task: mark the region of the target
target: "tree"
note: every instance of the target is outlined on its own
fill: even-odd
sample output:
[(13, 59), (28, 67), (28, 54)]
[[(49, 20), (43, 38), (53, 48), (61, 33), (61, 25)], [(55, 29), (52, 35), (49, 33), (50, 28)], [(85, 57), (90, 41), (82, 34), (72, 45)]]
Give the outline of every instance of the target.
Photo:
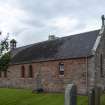
[(8, 69), (9, 63), (11, 59), (10, 54), (8, 51), (7, 53), (3, 54), (3, 55), (0, 59), (0, 71), (6, 71)]
[(0, 57), (4, 54), (9, 50), (9, 46), (8, 37), (5, 38), (5, 39), (0, 42)]
[[(9, 65), (10, 59), (10, 55), (9, 48), (8, 35), (5, 39), (1, 40), (0, 45), (0, 70), (7, 70), (7, 69)], [(1, 36), (1, 31), (0, 34)]]

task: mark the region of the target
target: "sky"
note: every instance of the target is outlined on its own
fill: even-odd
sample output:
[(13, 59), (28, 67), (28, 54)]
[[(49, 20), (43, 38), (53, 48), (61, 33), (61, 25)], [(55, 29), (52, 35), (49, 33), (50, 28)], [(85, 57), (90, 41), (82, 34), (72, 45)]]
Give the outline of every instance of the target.
[(2, 32), (2, 36), (0, 36), (1, 39), (7, 35), (9, 32), (9, 39), (15, 38), (16, 39), (18, 43), (17, 42), (17, 47), (26, 45), (43, 41), (48, 39), (48, 37), (50, 34), (60, 37), (71, 35), (82, 32), (89, 31), (101, 28), (101, 15), (104, 14), (105, 14), (105, 0), (0, 0), (0, 31)]

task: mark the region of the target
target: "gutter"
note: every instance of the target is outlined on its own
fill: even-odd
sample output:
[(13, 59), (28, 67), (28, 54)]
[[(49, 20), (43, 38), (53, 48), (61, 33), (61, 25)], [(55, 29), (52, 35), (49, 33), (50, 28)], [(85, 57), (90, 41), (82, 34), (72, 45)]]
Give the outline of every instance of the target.
[[(67, 58), (55, 59), (51, 59), (41, 60), (37, 60), (25, 61), (14, 63), (10, 62), (9, 66), (10, 65), (18, 65), (23, 64), (36, 63), (44, 62), (53, 61), (64, 60), (68, 60), (81, 59), (85, 59), (86, 57), (86, 56), (86, 55), (82, 57), (79, 57), (75, 58), (77, 57), (73, 58)], [(90, 54), (89, 56), (88, 54), (87, 58), (91, 58), (93, 55), (94, 54)]]

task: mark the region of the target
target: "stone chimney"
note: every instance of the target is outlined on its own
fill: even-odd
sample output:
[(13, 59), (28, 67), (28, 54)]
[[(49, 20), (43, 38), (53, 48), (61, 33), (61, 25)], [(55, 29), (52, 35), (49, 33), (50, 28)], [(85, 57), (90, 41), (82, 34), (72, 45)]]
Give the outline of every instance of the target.
[(16, 48), (16, 43), (17, 43), (15, 39), (12, 39), (10, 42), (10, 49), (13, 50)]

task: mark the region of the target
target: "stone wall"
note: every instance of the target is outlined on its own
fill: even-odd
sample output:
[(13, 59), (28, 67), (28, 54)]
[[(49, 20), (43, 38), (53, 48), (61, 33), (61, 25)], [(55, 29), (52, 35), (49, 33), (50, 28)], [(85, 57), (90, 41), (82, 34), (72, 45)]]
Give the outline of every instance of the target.
[[(103, 90), (105, 90), (105, 31), (104, 34), (101, 35), (101, 38), (100, 43), (96, 51), (96, 53), (94, 57), (95, 61), (95, 74), (96, 82), (95, 80), (96, 84), (97, 85), (101, 87), (102, 87)], [(101, 76), (101, 65), (102, 67), (103, 74)], [(102, 56), (102, 65), (101, 62), (101, 54)]]
[[(37, 76), (40, 70), (41, 82), (42, 86), (44, 90), (44, 91), (51, 92), (63, 92), (65, 87), (68, 83), (75, 83), (77, 85), (78, 89), (78, 93), (83, 94), (87, 92), (87, 86), (88, 80), (87, 75), (87, 71), (91, 70), (91, 67), (92, 65), (89, 66), (87, 63), (92, 64), (90, 59), (85, 58), (81, 58), (79, 59), (64, 60), (54, 61), (43, 62), (37, 63), (33, 63), (31, 64), (33, 67), (33, 78), (29, 78), (28, 75), (29, 66), (30, 64), (14, 65), (10, 66), (8, 70), (7, 77), (8, 78), (4, 78), (2, 74), (2, 77), (0, 79), (0, 86), (2, 87), (6, 87), (23, 88), (27, 88), (36, 89), (37, 87)], [(59, 72), (59, 63), (64, 63), (64, 75), (60, 75)], [(25, 78), (22, 78), (21, 75), (21, 66), (25, 65)], [(87, 67), (88, 66), (90, 67)]]

